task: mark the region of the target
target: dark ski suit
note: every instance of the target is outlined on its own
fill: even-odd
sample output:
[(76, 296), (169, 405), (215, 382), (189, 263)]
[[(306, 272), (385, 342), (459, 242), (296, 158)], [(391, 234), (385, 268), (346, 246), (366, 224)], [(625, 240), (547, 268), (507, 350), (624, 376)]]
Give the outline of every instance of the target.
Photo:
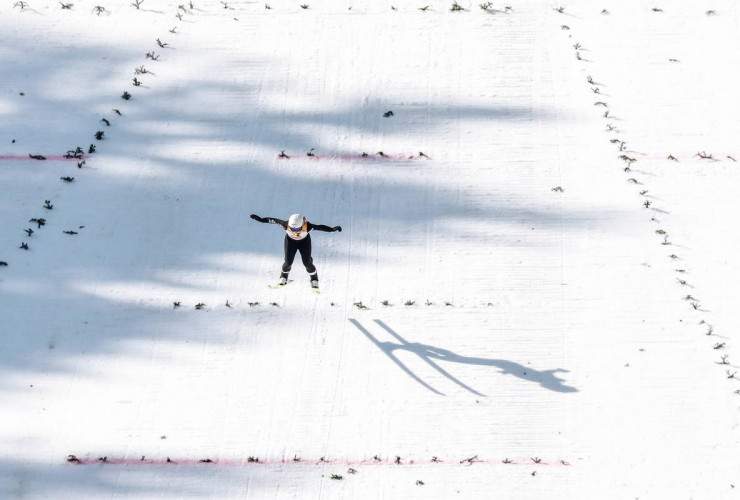
[(277, 224), (287, 231), (284, 242), (284, 261), (281, 271), (281, 277), (287, 278), (292, 266), (296, 253), (300, 251), (302, 262), (313, 281), (318, 281), (318, 276), (316, 268), (313, 263), (311, 241), (309, 232), (313, 230), (328, 232), (342, 231), (341, 226), (330, 227), (325, 225), (317, 225), (306, 221), (303, 228), (306, 234), (299, 238), (291, 236), (292, 232), (289, 230), (287, 221), (271, 217), (263, 218), (251, 213), (251, 218), (262, 223), (266, 223)]

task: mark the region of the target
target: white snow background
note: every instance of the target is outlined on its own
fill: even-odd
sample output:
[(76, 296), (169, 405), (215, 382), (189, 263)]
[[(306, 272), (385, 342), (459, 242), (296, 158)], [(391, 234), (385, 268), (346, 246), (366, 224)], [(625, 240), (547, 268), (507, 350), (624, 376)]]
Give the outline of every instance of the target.
[[(740, 102), (738, 92), (740, 6), (730, 0), (655, 2), (534, 1), (505, 4), (430, 2), (321, 1), (314, 4), (197, 0), (192, 4), (145, 0), (137, 10), (128, 0), (72, 0), (69, 9), (52, 0), (3, 1), (0, 8), (0, 262), (0, 398), (0, 498), (378, 498), (740, 499), (740, 399), (738, 302), (740, 226)], [(298, 258), (288, 287), (272, 291), (282, 260), (282, 230), (250, 220), (249, 213), (284, 218), (301, 211), (314, 223), (343, 226), (343, 232), (311, 234), (323, 293), (314, 295)], [(92, 143), (98, 149), (81, 165), (60, 155)]]

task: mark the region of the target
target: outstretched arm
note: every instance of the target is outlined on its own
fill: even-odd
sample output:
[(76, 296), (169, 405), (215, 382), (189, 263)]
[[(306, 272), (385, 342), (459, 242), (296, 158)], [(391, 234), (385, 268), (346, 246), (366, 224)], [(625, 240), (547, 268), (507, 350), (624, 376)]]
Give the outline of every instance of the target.
[(308, 223), (308, 229), (309, 231), (314, 230), (328, 232), (341, 232), (342, 230), (341, 226), (337, 226), (331, 227), (324, 225)]
[(254, 220), (261, 223), (268, 223), (275, 224), (279, 225), (285, 229), (287, 229), (287, 221), (286, 221), (271, 217), (267, 217), (263, 218), (255, 214), (251, 214), (250, 217)]

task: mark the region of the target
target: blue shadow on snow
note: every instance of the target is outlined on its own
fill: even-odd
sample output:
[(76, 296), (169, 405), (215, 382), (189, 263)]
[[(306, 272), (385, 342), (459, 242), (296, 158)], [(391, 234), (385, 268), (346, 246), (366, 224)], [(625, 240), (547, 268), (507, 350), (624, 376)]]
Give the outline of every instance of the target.
[(565, 393), (578, 392), (575, 388), (565, 384), (563, 380), (557, 377), (555, 373), (567, 373), (569, 370), (559, 369), (538, 371), (515, 362), (504, 360), (463, 356), (448, 350), (424, 344), (408, 342), (381, 320), (373, 321), (400, 342), (381, 342), (355, 319), (348, 319), (351, 323), (408, 375), (430, 391), (440, 395), (445, 395), (424, 381), (395, 356), (394, 351), (401, 350), (415, 354), (423, 361), (450, 380), (467, 391), (479, 396), (486, 396), (456, 378), (434, 361), (445, 361), (470, 365), (489, 366), (498, 368), (500, 373), (517, 377), (532, 382), (538, 382), (542, 387), (552, 391)]

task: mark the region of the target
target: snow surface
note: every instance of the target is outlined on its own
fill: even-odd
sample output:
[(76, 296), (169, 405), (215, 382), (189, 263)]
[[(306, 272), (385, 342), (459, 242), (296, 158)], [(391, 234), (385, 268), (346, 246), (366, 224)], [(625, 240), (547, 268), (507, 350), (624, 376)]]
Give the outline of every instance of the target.
[[(738, 76), (740, 8), (729, 0), (648, 5), (638, 0), (557, 3), (538, 1), (494, 5), (486, 12), (475, 2), (460, 2), (465, 11), (451, 12), (449, 2), (409, 3), (325, 1), (302, 10), (299, 4), (198, 0), (193, 5), (147, 0), (137, 10), (126, 1), (76, 2), (68, 10), (50, 0), (0, 4), (0, 260), (9, 264), (0, 268), (0, 498), (740, 498), (740, 377), (733, 378), (740, 326), (737, 310), (740, 168)], [(272, 291), (282, 259), (282, 231), (250, 220), (249, 213), (282, 218), (300, 210), (314, 223), (344, 226), (341, 233), (314, 233), (312, 238), (323, 294), (311, 295), (306, 273), (296, 261), (289, 287)], [(96, 144), (80, 168), (63, 153)], [(45, 227), (27, 221), (45, 217)]]

